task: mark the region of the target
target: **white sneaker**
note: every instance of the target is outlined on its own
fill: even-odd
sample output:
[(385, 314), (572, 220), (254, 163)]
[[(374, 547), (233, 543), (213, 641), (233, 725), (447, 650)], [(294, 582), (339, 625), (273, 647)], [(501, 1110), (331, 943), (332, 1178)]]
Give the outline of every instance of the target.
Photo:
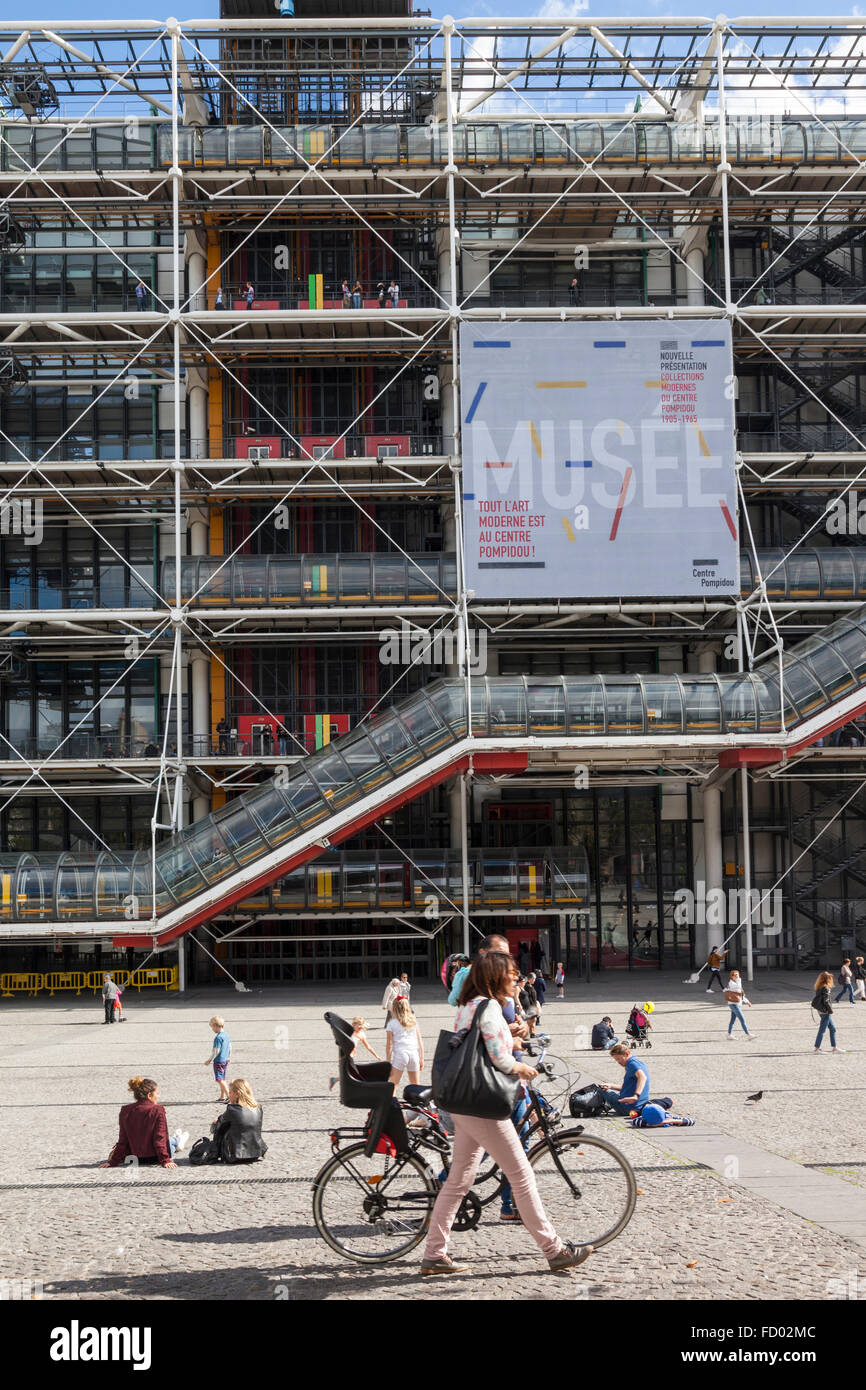
[(732, 1040), (733, 1036), (732, 1032), (729, 1032), (726, 1036), (728, 1040)]
[(711, 994), (712, 992), (713, 991), (709, 988), (705, 991), (707, 994)]
[(751, 1032), (747, 1032), (746, 1036), (748, 1040), (754, 1040), (754, 1039), (756, 1035)]

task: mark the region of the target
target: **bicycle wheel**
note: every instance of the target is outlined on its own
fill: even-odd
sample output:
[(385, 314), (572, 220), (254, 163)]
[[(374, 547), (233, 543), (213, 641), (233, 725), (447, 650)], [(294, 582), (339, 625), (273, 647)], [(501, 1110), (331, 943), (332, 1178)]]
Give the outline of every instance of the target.
[[(634, 1212), (637, 1190), (635, 1175), (627, 1159), (612, 1145), (601, 1139), (572, 1131), (565, 1131), (541, 1142), (529, 1151), (528, 1160), (534, 1172), (542, 1205), (549, 1219), (561, 1238), (579, 1244), (591, 1244), (597, 1248), (616, 1238), (624, 1229)], [(557, 1166), (552, 1149), (564, 1172)]]
[(337, 1152), (323, 1167), (313, 1181), (313, 1215), (318, 1232), (331, 1248), (344, 1257), (364, 1263), (383, 1264), (401, 1257), (418, 1245), (424, 1237), (439, 1187), (434, 1175), (415, 1154), (399, 1154), (393, 1159), (381, 1154), (365, 1157), (363, 1141)]

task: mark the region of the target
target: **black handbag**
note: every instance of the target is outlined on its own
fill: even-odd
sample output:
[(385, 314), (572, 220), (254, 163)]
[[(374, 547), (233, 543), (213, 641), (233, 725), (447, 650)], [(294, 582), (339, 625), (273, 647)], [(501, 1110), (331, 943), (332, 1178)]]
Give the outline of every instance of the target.
[(482, 1119), (503, 1120), (511, 1116), (518, 1098), (520, 1082), (516, 1076), (502, 1072), (492, 1064), (479, 1028), (480, 1020), (489, 1001), (485, 1000), (477, 1006), (470, 1028), (458, 1032), (440, 1031), (432, 1067), (432, 1095), (437, 1106), (453, 1114), (471, 1116)]

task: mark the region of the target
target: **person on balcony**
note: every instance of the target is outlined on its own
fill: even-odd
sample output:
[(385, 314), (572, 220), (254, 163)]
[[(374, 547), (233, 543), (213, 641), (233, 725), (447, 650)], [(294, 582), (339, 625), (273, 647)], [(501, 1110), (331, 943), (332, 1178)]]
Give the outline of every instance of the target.
[(137, 304), (137, 310), (140, 312), (146, 311), (147, 306), (146, 302), (147, 298), (147, 289), (143, 282), (139, 280), (136, 286), (135, 293)]
[(352, 294), (348, 280), (344, 278), (341, 284), (341, 288), (342, 304), (344, 309), (349, 309), (351, 306)]
[(400, 291), (399, 286), (395, 278), (392, 278), (387, 292), (391, 307), (395, 309), (399, 307)]
[(358, 309), (362, 308), (363, 292), (363, 287), (357, 278), (352, 289), (352, 304), (353, 308)]
[(247, 281), (245, 288), (245, 295), (247, 311), (252, 310), (255, 298), (255, 292), (254, 287), (251, 281)]
[(223, 298), (223, 294), (222, 287), (218, 287), (216, 293), (214, 308), (221, 311), (225, 311), (225, 304)]

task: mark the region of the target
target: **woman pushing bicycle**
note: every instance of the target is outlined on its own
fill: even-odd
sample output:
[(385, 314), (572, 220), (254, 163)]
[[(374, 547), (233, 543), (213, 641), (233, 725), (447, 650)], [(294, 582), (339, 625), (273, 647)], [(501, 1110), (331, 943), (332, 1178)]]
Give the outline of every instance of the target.
[[(483, 1152), (489, 1152), (509, 1181), (524, 1225), (547, 1259), (550, 1270), (559, 1273), (581, 1264), (595, 1247), (561, 1241), (546, 1215), (540, 1201), (535, 1177), (510, 1118), (495, 1121), (467, 1115), (453, 1116), (455, 1133), (452, 1160), (448, 1177), (440, 1191), (432, 1211), (421, 1272), (423, 1276), (446, 1276), (466, 1272), (468, 1265), (455, 1263), (446, 1252), (450, 1231), (462, 1201), (472, 1185)], [(530, 1081), (538, 1074), (535, 1069), (512, 1058), (513, 1039), (502, 1015), (502, 1005), (511, 997), (512, 963), (506, 954), (493, 951), (477, 958), (471, 965), (461, 988), (454, 1031), (470, 1028), (478, 1006), (489, 999), (480, 1032), (491, 1063), (497, 1070)]]

